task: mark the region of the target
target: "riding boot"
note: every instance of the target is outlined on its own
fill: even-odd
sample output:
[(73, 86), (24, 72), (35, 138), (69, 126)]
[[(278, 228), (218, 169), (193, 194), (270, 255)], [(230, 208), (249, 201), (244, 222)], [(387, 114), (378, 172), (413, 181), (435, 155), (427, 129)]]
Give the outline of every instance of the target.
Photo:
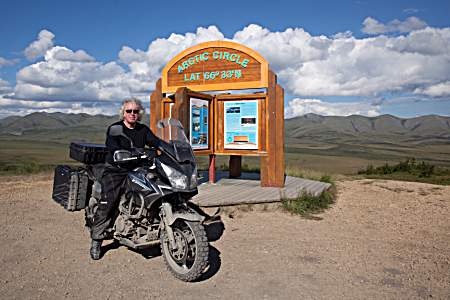
[(90, 254), (90, 255), (93, 260), (97, 260), (100, 259), (101, 253), (101, 249), (102, 241), (104, 240), (100, 240), (92, 239), (91, 243)]

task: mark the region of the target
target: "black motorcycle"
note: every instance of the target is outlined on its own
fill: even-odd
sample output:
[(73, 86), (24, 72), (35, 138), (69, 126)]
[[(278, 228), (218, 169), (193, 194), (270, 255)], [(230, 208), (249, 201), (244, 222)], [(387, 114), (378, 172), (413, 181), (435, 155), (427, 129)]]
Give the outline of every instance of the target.
[[(159, 243), (167, 266), (174, 276), (184, 281), (192, 281), (198, 279), (208, 264), (209, 245), (203, 223), (205, 218), (189, 201), (197, 192), (197, 169), (190, 143), (186, 137), (181, 123), (175, 119), (163, 119), (157, 123), (158, 130), (157, 135), (161, 140), (158, 148), (132, 152), (124, 150), (114, 152), (114, 161), (119, 164), (131, 162), (139, 166), (129, 172), (125, 184), (112, 231), (113, 237), (121, 244), (134, 249), (142, 249)], [(89, 176), (94, 182), (91, 196), (85, 210), (88, 225), (92, 220), (101, 196), (101, 185), (95, 171), (87, 166)], [(125, 136), (120, 125), (110, 127), (110, 135)]]

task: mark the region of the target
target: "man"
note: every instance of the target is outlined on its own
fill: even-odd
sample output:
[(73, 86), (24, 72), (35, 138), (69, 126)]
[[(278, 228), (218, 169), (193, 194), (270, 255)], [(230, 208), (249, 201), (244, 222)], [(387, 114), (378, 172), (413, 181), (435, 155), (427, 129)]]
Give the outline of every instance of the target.
[[(100, 259), (101, 253), (101, 245), (103, 240), (111, 238), (110, 234), (107, 230), (113, 225), (113, 218), (119, 202), (120, 196), (120, 191), (128, 173), (134, 166), (130, 165), (117, 165), (113, 159), (113, 155), (116, 150), (127, 150), (132, 151), (130, 139), (134, 147), (143, 149), (146, 145), (152, 147), (157, 147), (159, 140), (146, 125), (138, 123), (144, 115), (144, 110), (142, 104), (139, 100), (133, 98), (124, 100), (119, 115), (122, 120), (111, 125), (107, 130), (106, 145), (108, 151), (106, 159), (106, 167), (101, 179), (102, 195), (93, 222), (91, 229), (91, 236), (92, 240), (91, 244), (90, 253), (92, 259), (96, 260)], [(110, 128), (114, 125), (121, 125), (124, 133), (130, 140), (122, 136), (110, 136)]]

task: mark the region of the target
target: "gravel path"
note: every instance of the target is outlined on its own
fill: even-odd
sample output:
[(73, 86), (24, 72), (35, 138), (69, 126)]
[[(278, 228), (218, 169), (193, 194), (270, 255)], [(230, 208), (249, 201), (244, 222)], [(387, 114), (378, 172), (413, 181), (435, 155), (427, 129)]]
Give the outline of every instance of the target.
[(82, 212), (68, 213), (51, 200), (52, 179), (50, 175), (0, 177), (0, 264), (0, 299), (132, 299), (150, 299), (154, 298), (177, 299), (347, 299), (450, 299), (450, 187), (423, 184), (375, 180), (346, 181), (337, 183), (338, 199), (334, 207), (319, 216), (322, 220), (307, 220), (278, 210), (256, 211), (228, 210), (222, 214), (222, 221), (207, 226), (208, 234), (212, 242), (211, 252), (212, 265), (201, 282), (185, 283), (176, 279), (166, 270), (158, 247), (140, 253), (110, 244), (104, 248), (108, 251), (100, 261), (91, 261), (88, 254), (89, 238), (84, 228), (84, 216)]

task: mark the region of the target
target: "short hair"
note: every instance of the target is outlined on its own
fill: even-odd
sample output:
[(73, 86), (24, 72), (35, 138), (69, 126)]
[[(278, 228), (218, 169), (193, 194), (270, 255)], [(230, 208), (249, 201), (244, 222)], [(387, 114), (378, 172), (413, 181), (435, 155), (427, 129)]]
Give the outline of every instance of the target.
[(124, 100), (123, 100), (119, 113), (120, 120), (122, 120), (124, 119), (125, 107), (128, 103), (135, 103), (139, 108), (138, 121), (141, 121), (145, 114), (145, 110), (143, 106), (141, 101), (135, 98), (128, 98)]

